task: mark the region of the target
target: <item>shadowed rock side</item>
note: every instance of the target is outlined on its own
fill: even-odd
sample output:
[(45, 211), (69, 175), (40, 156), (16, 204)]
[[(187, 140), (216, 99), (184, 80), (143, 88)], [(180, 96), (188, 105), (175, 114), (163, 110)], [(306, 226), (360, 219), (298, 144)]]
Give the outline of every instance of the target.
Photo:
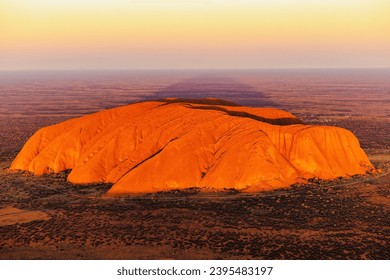
[(304, 179), (315, 177), (326, 179), (365, 173), (374, 170), (355, 136), (347, 130), (335, 127), (324, 127), (305, 125), (293, 115), (285, 111), (269, 108), (251, 108), (238, 106), (217, 99), (203, 100), (170, 100), (143, 102), (104, 111), (67, 121), (38, 130), (27, 142), (10, 167), (11, 170), (28, 170), (38, 175), (72, 169), (68, 177), (69, 182), (77, 184), (104, 182), (114, 184), (107, 195), (119, 195), (133, 193), (144, 193), (198, 187), (204, 190), (214, 190), (233, 189), (250, 192), (274, 189), (287, 186)]

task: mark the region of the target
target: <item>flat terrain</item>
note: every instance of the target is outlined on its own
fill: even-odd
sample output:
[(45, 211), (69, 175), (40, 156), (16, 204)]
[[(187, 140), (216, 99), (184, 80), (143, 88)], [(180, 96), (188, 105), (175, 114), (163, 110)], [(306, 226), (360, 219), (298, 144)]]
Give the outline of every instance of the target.
[(330, 182), (316, 182), (306, 186), (297, 186), (290, 189), (252, 195), (236, 193), (201, 194), (194, 190), (183, 193), (165, 193), (136, 197), (110, 199), (100, 197), (108, 187), (99, 185), (73, 186), (65, 182), (64, 175), (50, 175), (36, 177), (26, 174), (5, 174), (3, 170), (0, 175), (2, 190), (0, 197), (1, 207), (11, 206), (30, 211), (45, 211), (50, 219), (0, 226), (0, 258), (5, 259), (176, 259), (364, 259), (390, 259), (389, 237), (390, 229), (389, 225), (390, 191), (388, 187), (389, 175), (385, 174)]
[[(364, 80), (357, 73), (344, 79), (339, 74), (326, 78), (308, 78), (304, 75), (281, 79), (273, 72), (256, 79), (254, 73), (237, 75), (241, 82), (233, 83), (231, 79), (200, 82), (186, 79), (183, 83), (175, 76), (153, 77), (153, 83), (143, 76), (133, 76), (130, 90), (128, 83), (101, 79), (91, 80), (81, 77), (79, 83), (72, 80), (54, 80), (53, 85), (45, 80), (0, 82), (0, 144), (0, 259), (390, 259), (390, 133), (389, 108), (390, 84), (375, 77)], [(139, 100), (171, 96), (188, 97), (188, 92), (195, 98), (211, 96), (214, 89), (224, 87), (215, 97), (231, 99), (241, 93), (234, 101), (247, 105), (279, 107), (291, 111), (307, 123), (341, 126), (354, 131), (375, 167), (382, 169), (381, 173), (331, 181), (314, 181), (307, 185), (297, 185), (287, 189), (251, 195), (234, 192), (222, 193), (201, 193), (195, 189), (184, 192), (173, 192), (122, 198), (106, 198), (102, 195), (109, 189), (110, 185), (91, 185), (77, 186), (67, 183), (65, 173), (36, 177), (24, 172), (14, 173), (6, 172), (9, 165), (29, 136), (40, 127), (95, 111)]]

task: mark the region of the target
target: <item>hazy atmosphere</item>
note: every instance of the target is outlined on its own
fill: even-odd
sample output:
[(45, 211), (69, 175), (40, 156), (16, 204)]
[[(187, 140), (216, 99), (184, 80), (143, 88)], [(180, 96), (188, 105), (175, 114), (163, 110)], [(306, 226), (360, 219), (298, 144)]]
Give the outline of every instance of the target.
[[(390, 253), (390, 0), (229, 0), (0, 0), (0, 260), (48, 259), (61, 260), (339, 260), (389, 260)], [(24, 279), (52, 279), (59, 270), (63, 279), (101, 279), (92, 275), (91, 270), (107, 278), (102, 266), (91, 269), (80, 266), (87, 276), (68, 276), (71, 267), (49, 270), (46, 266), (35, 273), (24, 264), (12, 268), (0, 261), (0, 274), (15, 275), (26, 272)], [(309, 268), (328, 279), (383, 279), (389, 267), (373, 265), (364, 275), (361, 261), (355, 269), (338, 266), (350, 274), (344, 277), (327, 265), (318, 269), (311, 265), (296, 270), (300, 280), (304, 280), (303, 273)], [(250, 276), (246, 261), (231, 274), (232, 265), (220, 263), (228, 270), (219, 274), (201, 269), (201, 275)], [(275, 266), (275, 277), (282, 276), (282, 270)], [(291, 265), (284, 278), (292, 279)], [(258, 267), (257, 276), (266, 276), (263, 271)], [(33, 276), (49, 273), (49, 278)], [(253, 266), (264, 266), (262, 261)]]
[(197, 68), (208, 69), (235, 68), (362, 68), (390, 67), (390, 2), (383, 0), (346, 0), (316, 1), (300, 0), (254, 1), (246, 0), (226, 1), (198, 0), (194, 1), (178, 0), (143, 1), (107, 0), (94, 1), (90, 0), (35, 0), (3, 0), (0, 4), (0, 70), (63, 69), (189, 69)]

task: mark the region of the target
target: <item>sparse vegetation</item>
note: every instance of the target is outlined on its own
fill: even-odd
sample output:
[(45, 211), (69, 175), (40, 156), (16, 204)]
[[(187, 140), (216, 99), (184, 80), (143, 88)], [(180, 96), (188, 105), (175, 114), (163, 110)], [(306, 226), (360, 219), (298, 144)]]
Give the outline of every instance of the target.
[[(390, 170), (389, 145), (388, 98), (388, 83), (380, 85), (366, 83), (364, 87), (328, 83), (296, 79), (295, 75), (290, 79), (274, 74), (264, 75), (245, 73), (248, 78), (254, 86), (249, 95), (240, 94), (240, 88), (230, 84), (221, 91), (206, 86), (202, 88), (202, 97), (217, 93), (219, 98), (237, 97), (234, 101), (248, 105), (261, 105), (264, 98), (256, 88), (266, 93), (266, 100), (276, 106), (292, 112), (307, 123), (333, 125), (344, 127), (354, 132), (375, 167), (382, 169), (381, 173), (331, 181), (314, 180), (309, 185), (297, 184), (288, 189), (250, 195), (234, 192), (204, 194), (193, 188), (183, 192), (175, 191), (150, 195), (114, 198), (101, 198), (111, 186), (102, 184), (77, 186), (66, 183), (66, 173), (52, 174), (36, 177), (26, 172), (7, 173), (7, 168), (27, 139), (40, 127), (60, 122), (66, 119), (106, 108), (128, 103), (138, 99), (155, 97), (159, 89), (173, 80), (162, 79), (150, 85), (150, 77), (136, 85), (143, 89), (133, 94), (129, 84), (133, 86), (135, 79), (119, 85), (117, 80), (114, 94), (112, 85), (103, 79), (77, 83), (71, 80), (61, 83), (55, 82), (56, 90), (61, 92), (63, 102), (58, 101), (47, 83), (32, 85), (27, 83), (1, 84), (0, 127), (0, 209), (9, 206), (21, 209), (43, 211), (50, 216), (50, 220), (37, 220), (26, 223), (0, 226), (0, 259), (287, 259), (390, 259), (389, 237), (390, 212)], [(185, 83), (177, 86), (176, 94), (185, 92)], [(173, 92), (167, 86), (167, 90), (160, 90), (165, 97)], [(58, 102), (44, 104), (47, 98)], [(223, 96), (224, 90), (229, 90), (229, 97)], [(211, 85), (218, 88), (222, 80)], [(72, 106), (67, 102), (72, 98)]]

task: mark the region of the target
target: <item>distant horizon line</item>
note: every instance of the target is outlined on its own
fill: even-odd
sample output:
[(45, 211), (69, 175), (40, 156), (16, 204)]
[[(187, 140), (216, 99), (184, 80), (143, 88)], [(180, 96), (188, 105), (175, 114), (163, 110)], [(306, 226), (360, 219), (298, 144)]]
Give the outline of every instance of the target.
[(390, 66), (388, 67), (291, 67), (269, 68), (99, 68), (95, 69), (93, 68), (89, 68), (81, 69), (83, 68), (65, 69), (67, 68), (62, 69), (58, 68), (38, 69), (0, 69), (0, 72), (45, 72), (49, 71), (62, 72), (77, 72), (98, 71), (96, 72), (105, 71), (254, 71), (265, 70), (269, 71), (292, 70), (390, 70)]

